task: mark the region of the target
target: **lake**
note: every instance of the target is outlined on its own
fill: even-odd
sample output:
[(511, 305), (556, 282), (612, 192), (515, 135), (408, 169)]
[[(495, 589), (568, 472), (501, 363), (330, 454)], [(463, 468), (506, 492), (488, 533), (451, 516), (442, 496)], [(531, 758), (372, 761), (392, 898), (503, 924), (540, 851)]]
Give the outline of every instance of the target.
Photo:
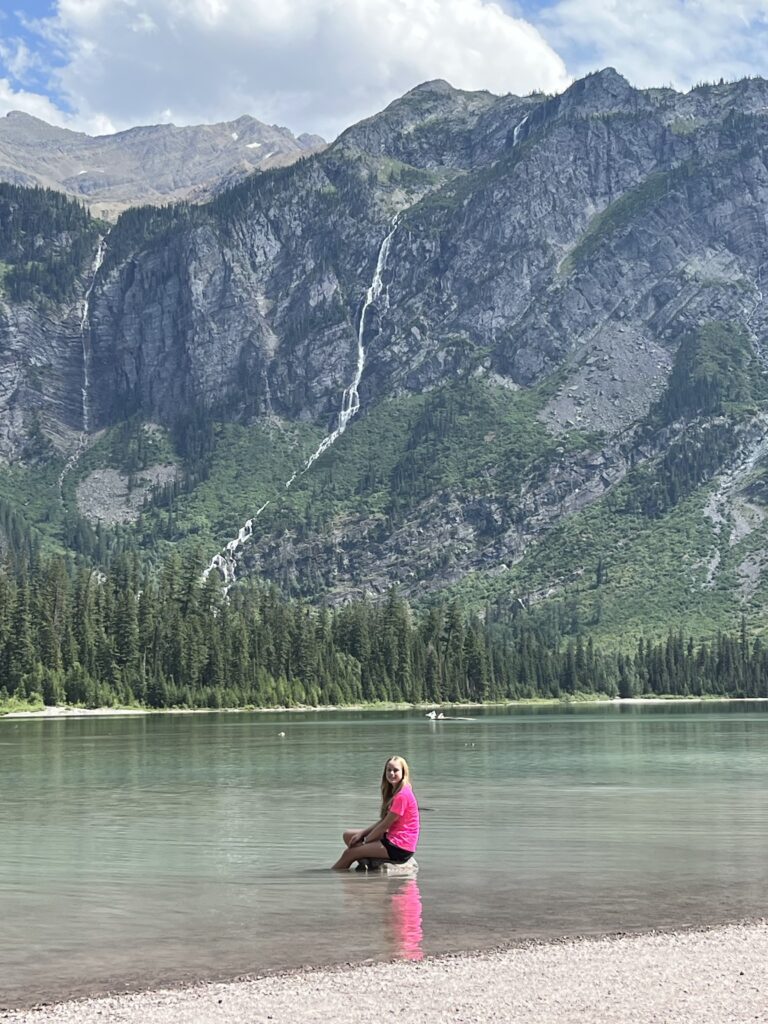
[[(692, 925), (768, 915), (768, 704), (739, 702), (661, 705), (593, 705), (470, 710), (473, 720), (430, 722), (421, 712), (223, 713), (38, 720), (0, 719), (0, 908), (0, 1006), (23, 1005), (70, 995), (372, 958), (417, 958), (436, 952), (488, 947), (528, 938)], [(330, 871), (344, 827), (373, 824), (383, 763), (394, 752), (407, 757), (423, 813), (418, 875), (412, 879)]]

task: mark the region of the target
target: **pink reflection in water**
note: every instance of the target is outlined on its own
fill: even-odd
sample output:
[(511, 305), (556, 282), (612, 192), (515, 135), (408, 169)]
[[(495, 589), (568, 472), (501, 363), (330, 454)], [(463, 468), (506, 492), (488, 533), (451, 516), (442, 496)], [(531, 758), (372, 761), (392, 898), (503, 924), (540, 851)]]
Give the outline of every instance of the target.
[(423, 959), (422, 943), (423, 939), (422, 920), (422, 904), (420, 892), (416, 879), (409, 879), (391, 894), (389, 906), (390, 927), (394, 941), (396, 955), (404, 959), (416, 961)]

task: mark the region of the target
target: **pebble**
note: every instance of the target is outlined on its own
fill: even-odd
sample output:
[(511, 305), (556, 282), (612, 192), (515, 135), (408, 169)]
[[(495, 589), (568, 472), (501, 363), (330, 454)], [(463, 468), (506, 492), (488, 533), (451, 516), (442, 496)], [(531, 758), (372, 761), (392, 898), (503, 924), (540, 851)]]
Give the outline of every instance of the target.
[(427, 958), (422, 960), (306, 970), (278, 976), (68, 1002), (26, 1011), (0, 1013), (2, 1024), (207, 1024), (238, 1024), (271, 1020), (278, 1024), (352, 1024), (391, 1016), (401, 1024), (503, 1024), (728, 1024), (768, 1021), (768, 925), (763, 921), (710, 929), (534, 943), (498, 951)]

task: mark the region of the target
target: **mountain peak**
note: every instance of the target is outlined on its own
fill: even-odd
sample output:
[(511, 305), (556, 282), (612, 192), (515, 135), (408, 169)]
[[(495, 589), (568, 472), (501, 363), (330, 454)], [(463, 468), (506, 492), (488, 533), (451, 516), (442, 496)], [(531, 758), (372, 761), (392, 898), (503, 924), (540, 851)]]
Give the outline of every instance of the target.
[(457, 91), (450, 83), (443, 79), (434, 79), (422, 83), (416, 86), (404, 94), (405, 97), (421, 93), (429, 93), (443, 95), (449, 95)]
[(584, 76), (584, 80), (592, 80), (601, 82), (603, 84), (620, 84), (626, 87), (631, 87), (627, 79), (622, 75), (611, 65)]
[(21, 120), (26, 119), (34, 122), (45, 123), (40, 119), (21, 110), (14, 109), (6, 113), (5, 117), (10, 120)]
[(638, 91), (620, 74), (611, 66), (587, 75), (575, 81), (562, 93), (554, 98), (549, 105), (549, 110), (555, 109), (559, 115), (571, 111), (576, 112), (580, 115), (608, 113), (627, 107), (637, 101)]
[(635, 91), (629, 81), (612, 67), (607, 67), (587, 75), (573, 83), (563, 95), (565, 96), (572, 93), (595, 100), (599, 98), (623, 99)]
[(82, 137), (83, 133), (59, 126), (53, 125), (38, 117), (21, 110), (10, 110), (4, 117), (0, 117), (0, 132), (5, 138), (37, 140), (60, 138), (64, 140)]

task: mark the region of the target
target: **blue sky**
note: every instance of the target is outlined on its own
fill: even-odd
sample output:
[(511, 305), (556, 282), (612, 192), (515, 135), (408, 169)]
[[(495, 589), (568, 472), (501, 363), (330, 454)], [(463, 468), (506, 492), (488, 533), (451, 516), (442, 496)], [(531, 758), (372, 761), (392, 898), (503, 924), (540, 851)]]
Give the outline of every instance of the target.
[(537, 89), (556, 93), (585, 72), (612, 65), (637, 86), (671, 85), (684, 90), (700, 81), (768, 74), (768, 0), (385, 0), (23, 0), (5, 0), (0, 15), (0, 114), (20, 108), (54, 123), (96, 134), (165, 120), (183, 124), (233, 119), (244, 113), (330, 138), (345, 126), (376, 111), (417, 83), (440, 76), (460, 88), (522, 93)]
[(66, 54), (57, 54), (54, 46), (35, 29), (34, 24), (50, 17), (53, 12), (53, 4), (39, 0), (29, 0), (20, 8), (12, 7), (0, 12), (0, 74), (7, 78), (15, 90), (28, 90), (44, 95), (53, 96), (61, 103), (65, 103), (64, 97), (57, 95), (55, 86), (50, 80), (50, 69), (66, 64)]

